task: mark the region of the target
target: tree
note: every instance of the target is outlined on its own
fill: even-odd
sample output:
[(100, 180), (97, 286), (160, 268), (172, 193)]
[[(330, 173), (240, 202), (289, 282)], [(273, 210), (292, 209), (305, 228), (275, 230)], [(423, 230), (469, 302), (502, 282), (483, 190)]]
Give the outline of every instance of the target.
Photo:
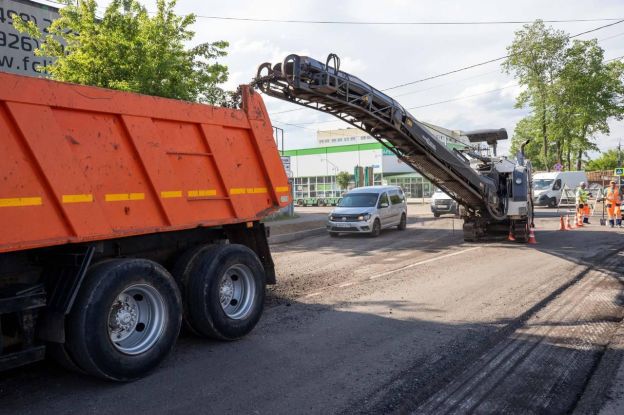
[(555, 95), (560, 104), (561, 110), (555, 120), (556, 130), (564, 134), (563, 139), (567, 137), (568, 141), (566, 146), (568, 167), (571, 168), (573, 152), (576, 156), (576, 170), (582, 169), (583, 157), (587, 151), (598, 149), (592, 137), (597, 133), (607, 134), (610, 132), (608, 122), (610, 118), (621, 119), (624, 112), (624, 85), (622, 81), (624, 77), (624, 65), (617, 61), (605, 63), (603, 50), (595, 39), (588, 41), (574, 41), (573, 45), (565, 51), (565, 64), (555, 85)]
[[(618, 154), (619, 150), (610, 150), (601, 154), (597, 159), (589, 161), (586, 166), (586, 169), (591, 171), (600, 170), (613, 170), (617, 167), (623, 167), (620, 165), (618, 165)], [(621, 154), (619, 156), (620, 164), (624, 159)]]
[(540, 137), (542, 141), (542, 162), (549, 171), (548, 136), (548, 129), (550, 108), (553, 104), (552, 95), (552, 86), (562, 67), (565, 47), (568, 42), (568, 36), (563, 32), (546, 27), (540, 19), (529, 25), (524, 25), (522, 29), (515, 34), (515, 38), (511, 45), (507, 47), (508, 57), (503, 64), (504, 70), (508, 73), (513, 73), (525, 89), (517, 98), (516, 107), (521, 108), (527, 105), (533, 109), (535, 121), (540, 125)]
[(48, 34), (44, 36), (33, 22), (26, 23), (16, 18), (13, 25), (19, 30), (28, 32), (32, 37), (43, 39), (35, 54), (54, 58), (54, 63), (47, 67), (52, 79), (184, 100), (212, 103), (220, 103), (226, 99), (226, 95), (219, 85), (228, 79), (228, 71), (225, 65), (218, 63), (217, 59), (226, 55), (227, 42), (204, 43), (189, 49), (185, 48), (185, 44), (193, 39), (195, 33), (188, 28), (195, 22), (195, 15), (177, 16), (173, 10), (177, 0), (157, 0), (157, 9), (152, 17), (137, 0), (113, 0), (101, 18), (96, 16), (97, 4), (95, 0), (61, 0), (66, 5), (59, 10), (60, 17), (48, 27)]
[(543, 142), (534, 138), (539, 137), (541, 125), (538, 118), (533, 116), (527, 116), (519, 121), (515, 127), (514, 133), (512, 137), (510, 149), (510, 155), (515, 156), (520, 150), (522, 144), (528, 140), (530, 140), (524, 149), (525, 157), (531, 160), (533, 167), (538, 170), (546, 170), (554, 165), (555, 161), (552, 156), (552, 152), (548, 152), (549, 155), (546, 163), (544, 163), (543, 152)]
[(351, 179), (351, 175), (347, 172), (342, 171), (338, 173), (336, 177), (336, 181), (341, 190), (347, 190), (348, 187)]
[(512, 45), (508, 47), (509, 55), (503, 66), (507, 73), (513, 73), (525, 89), (516, 100), (516, 107), (529, 107), (532, 114), (517, 125), (512, 142), (512, 150), (517, 150), (520, 144), (529, 138), (541, 140), (538, 152), (533, 141), (524, 149), (537, 168), (549, 170), (557, 162), (572, 170), (575, 158), (576, 169), (580, 170), (589, 151), (598, 149), (593, 137), (598, 133), (609, 134), (608, 119), (622, 119), (624, 112), (624, 64), (618, 61), (604, 62), (604, 50), (599, 47), (596, 40), (584, 41), (575, 40), (570, 47), (566, 33), (548, 28), (539, 20), (531, 25), (526, 25), (517, 33)]

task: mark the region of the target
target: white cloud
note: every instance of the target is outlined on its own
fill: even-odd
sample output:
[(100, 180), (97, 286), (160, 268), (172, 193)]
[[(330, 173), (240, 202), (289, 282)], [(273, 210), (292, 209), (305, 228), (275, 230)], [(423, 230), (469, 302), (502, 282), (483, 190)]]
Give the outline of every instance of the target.
[[(521, 25), (446, 26), (326, 25), (224, 21), (199, 18), (195, 26), (197, 43), (224, 39), (230, 42), (229, 56), (223, 61), (229, 66), (231, 75), (226, 87), (232, 88), (253, 78), (258, 65), (266, 61), (279, 62), (290, 53), (301, 53), (323, 61), (329, 52), (341, 56), (343, 70), (351, 73), (380, 89), (429, 76), (506, 55), (506, 48)], [(624, 3), (620, 0), (600, 0), (588, 2), (581, 0), (527, 0), (502, 3), (498, 0), (467, 2), (456, 0), (441, 0), (434, 2), (419, 2), (407, 0), (322, 0), (310, 1), (272, 0), (268, 2), (245, 0), (213, 1), (179, 0), (177, 7), (179, 13), (193, 12), (198, 15), (280, 19), (373, 21), (442, 21), (517, 20), (623, 17)], [(517, 121), (526, 114), (526, 110), (514, 109), (515, 98), (520, 91), (518, 87), (509, 87), (500, 91), (411, 111), (415, 117), (455, 129), (492, 128), (505, 127), (511, 135)], [(413, 107), (475, 94), (512, 85), (513, 78), (501, 72), (497, 62), (458, 73), (390, 91), (404, 107)], [(286, 127), (286, 146), (292, 148), (314, 145), (315, 129), (345, 126), (340, 121), (324, 124), (306, 124), (305, 128)], [(295, 124), (322, 121), (331, 116), (306, 109), (277, 115), (273, 119)], [(617, 139), (624, 136), (623, 122), (611, 122), (612, 132), (611, 137), (597, 136), (598, 145), (604, 149), (617, 145)], [(601, 43), (608, 58), (624, 55), (624, 44), (621, 37), (614, 37)], [(600, 26), (605, 22), (552, 24), (557, 28), (573, 34)], [(622, 32), (624, 23), (586, 35), (581, 38), (609, 38)], [(269, 98), (265, 102), (271, 112), (295, 109), (295, 105)], [(143, 2), (151, 11), (155, 8), (153, 0)]]

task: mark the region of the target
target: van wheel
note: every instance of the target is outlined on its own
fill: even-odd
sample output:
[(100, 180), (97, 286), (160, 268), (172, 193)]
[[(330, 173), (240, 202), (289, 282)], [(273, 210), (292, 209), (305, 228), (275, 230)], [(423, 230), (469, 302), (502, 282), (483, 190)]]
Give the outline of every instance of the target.
[(548, 207), (552, 208), (556, 208), (558, 204), (556, 198), (550, 198), (548, 203)]
[(439, 213), (435, 213), (433, 214), (435, 218), (438, 218), (442, 215)]
[(399, 223), (397, 227), (398, 230), (405, 230), (406, 228), (406, 216), (404, 212), (401, 216), (400, 222)]
[(67, 352), (80, 368), (91, 375), (115, 381), (129, 381), (139, 378), (153, 369), (171, 353), (179, 335), (182, 313), (181, 297), (173, 278), (164, 268), (155, 262), (143, 259), (118, 259), (105, 262), (88, 273), (67, 322)]
[(249, 333), (255, 326), (259, 320), (263, 310), (265, 291), (265, 274), (263, 266), (254, 252), (246, 246), (235, 244), (214, 245), (199, 251), (190, 262), (179, 279), (187, 308), (186, 321), (193, 331), (201, 336), (223, 340), (235, 340)]
[(372, 237), (377, 237), (380, 235), (381, 231), (381, 226), (380, 221), (379, 219), (375, 219), (372, 229), (371, 234)]
[(332, 231), (328, 232), (330, 237), (335, 238), (336, 238), (340, 235), (339, 234), (338, 232), (330, 232)]

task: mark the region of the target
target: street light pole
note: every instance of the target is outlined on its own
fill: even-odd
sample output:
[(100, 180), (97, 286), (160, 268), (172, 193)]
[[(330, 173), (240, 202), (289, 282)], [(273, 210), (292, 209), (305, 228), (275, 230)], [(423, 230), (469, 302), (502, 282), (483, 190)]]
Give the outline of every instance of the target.
[(279, 138), (281, 134), (281, 150), (280, 155), (284, 155), (284, 129), (277, 127), (273, 126), (276, 143), (279, 149)]

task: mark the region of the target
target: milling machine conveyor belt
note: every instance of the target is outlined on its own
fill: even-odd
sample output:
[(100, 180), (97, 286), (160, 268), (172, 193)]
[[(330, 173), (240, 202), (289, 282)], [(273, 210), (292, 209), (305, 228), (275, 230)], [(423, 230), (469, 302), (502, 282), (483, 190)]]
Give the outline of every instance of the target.
[[(441, 143), (395, 100), (352, 75), (339, 70), (339, 58), (331, 54), (325, 64), (309, 57), (290, 55), (283, 62), (273, 65), (266, 63), (259, 67), (258, 76), (254, 82), (262, 92), (274, 97), (328, 113), (370, 134), (406, 163), (471, 211), (482, 211), (486, 206), (487, 200), (496, 194), (498, 183), (472, 169), (468, 160), (455, 150), (451, 150)], [(494, 130), (489, 133), (506, 138), (506, 130)]]

